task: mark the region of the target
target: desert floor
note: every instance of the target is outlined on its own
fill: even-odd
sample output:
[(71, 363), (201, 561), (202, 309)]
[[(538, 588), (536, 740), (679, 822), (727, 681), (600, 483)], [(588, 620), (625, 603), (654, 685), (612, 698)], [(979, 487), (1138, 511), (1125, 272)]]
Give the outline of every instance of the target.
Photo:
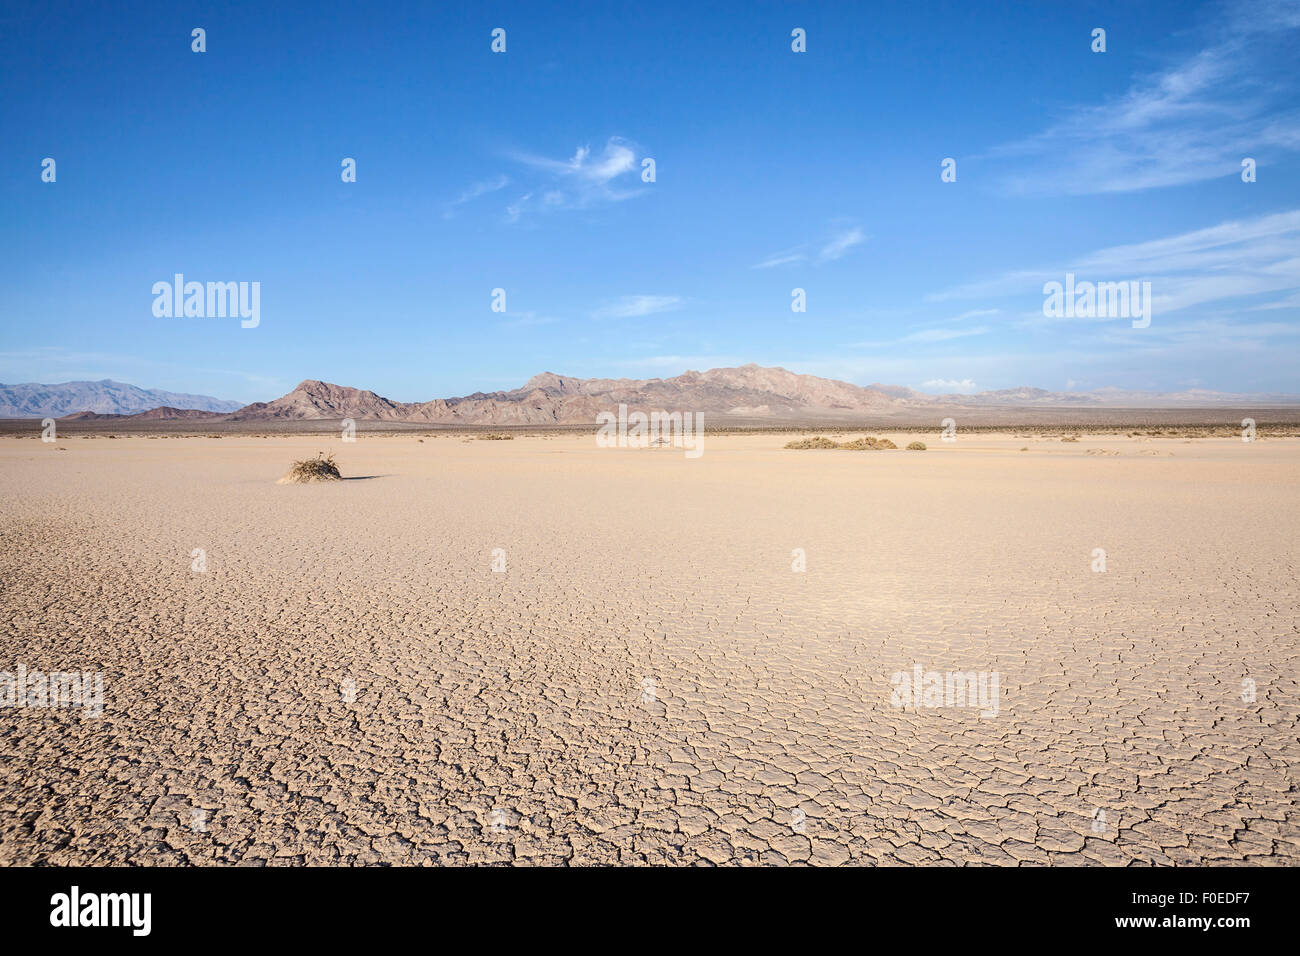
[[(102, 671), (106, 706), (98, 719), (74, 709), (0, 709), (0, 864), (848, 863), (1298, 863), (1300, 440), (961, 437), (949, 444), (924, 434), (929, 451), (792, 451), (780, 435), (706, 437), (704, 456), (689, 461), (680, 449), (599, 449), (591, 437), (359, 436), (355, 443), (300, 437), (0, 439), (0, 670)], [(892, 674), (922, 670), (998, 673), (996, 715), (958, 704), (894, 707)], [(291, 460), (330, 449), (349, 482), (277, 486)]]

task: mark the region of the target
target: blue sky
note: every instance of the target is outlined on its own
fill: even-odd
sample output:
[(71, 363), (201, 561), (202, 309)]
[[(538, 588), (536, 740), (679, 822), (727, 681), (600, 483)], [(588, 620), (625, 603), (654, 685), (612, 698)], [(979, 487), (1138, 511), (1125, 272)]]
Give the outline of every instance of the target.
[[(942, 392), (1018, 386), (1300, 392), (1300, 79), (1300, 3), (1013, 4), (996, 13), (975, 4), (431, 4), (322, 3), (310, 11), (261, 3), (8, 6), (0, 17), (0, 382), (113, 379), (246, 401), (272, 399), (307, 377), (362, 387), (405, 402), (516, 386), (543, 369), (576, 376), (651, 377), (749, 361), (864, 383), (880, 381)], [(1093, 281), (1151, 280), (1155, 309), (1149, 329), (1122, 320), (1044, 318), (1042, 284), (1070, 271)], [(261, 282), (261, 324), (249, 330), (230, 318), (155, 318), (151, 285), (180, 272), (189, 280)], [(957, 159), (957, 182), (940, 182), (943, 158)], [(790, 311), (792, 288), (806, 289), (807, 313)], [(356, 158), (357, 182), (341, 182), (342, 158)], [(1257, 160), (1257, 182), (1241, 182), (1242, 158)], [(42, 158), (56, 159), (57, 182), (41, 182)], [(207, 52), (191, 52), (192, 28), (205, 28)], [(494, 27), (506, 29), (506, 53), (490, 52)], [(1093, 28), (1106, 29), (1106, 53), (1091, 52)], [(807, 53), (791, 51), (793, 28), (806, 30)], [(491, 311), (493, 288), (506, 289), (506, 313)], [(655, 159), (656, 182), (642, 182), (643, 158)]]

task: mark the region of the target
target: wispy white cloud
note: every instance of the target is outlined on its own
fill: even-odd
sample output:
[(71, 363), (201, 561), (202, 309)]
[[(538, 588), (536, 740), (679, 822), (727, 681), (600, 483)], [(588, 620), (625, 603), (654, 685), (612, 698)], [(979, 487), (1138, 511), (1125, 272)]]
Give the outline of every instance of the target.
[(641, 161), (640, 148), (630, 141), (619, 137), (610, 137), (601, 151), (595, 152), (587, 145), (578, 147), (570, 158), (559, 160), (534, 154), (516, 153), (511, 158), (543, 177), (541, 183), (525, 197), (508, 207), (508, 218), (512, 221), (518, 220), (533, 192), (541, 191), (540, 207), (548, 209), (580, 208), (599, 203), (621, 201), (643, 194), (646, 188), (640, 179)]
[(770, 256), (758, 263), (751, 266), (751, 269), (766, 269), (796, 262), (806, 261), (807, 257), (806, 253), (795, 251), (789, 251), (774, 254)]
[(852, 248), (866, 241), (868, 238), (861, 228), (855, 227), (842, 229), (817, 246), (807, 243), (770, 255), (749, 268), (754, 269), (767, 269), (794, 263), (811, 261), (821, 263), (840, 259)]
[(1123, 95), (1101, 104), (1075, 106), (1053, 124), (1030, 137), (995, 147), (979, 159), (993, 159), (1014, 167), (999, 183), (1004, 193), (1024, 195), (1089, 194), (1123, 192), (1190, 183), (1240, 173), (1243, 156), (1259, 159), (1277, 151), (1300, 151), (1300, 110), (1295, 109), (1297, 86), (1295, 71), (1275, 67), (1293, 61), (1300, 28), (1300, 8), (1293, 4), (1240, 4), (1231, 7), (1227, 18), (1213, 25), (1213, 40), (1201, 50), (1162, 71), (1136, 78)]
[(839, 233), (823, 246), (818, 256), (821, 261), (838, 260), (851, 248), (864, 242), (866, 237), (862, 230), (856, 227)]
[(675, 311), (681, 308), (685, 301), (682, 297), (674, 295), (628, 295), (604, 304), (592, 312), (591, 316), (598, 319), (619, 318), (630, 318)]
[(509, 178), (503, 174), (492, 179), (474, 183), (461, 192), (455, 199), (448, 203), (448, 207), (444, 213), (444, 218), (451, 218), (455, 207), (463, 205), (483, 196), (493, 193), (505, 188), (510, 182)]
[[(1015, 271), (929, 296), (932, 301), (1026, 295), (1041, 302), (1043, 282), (1061, 280), (1065, 272), (1074, 272), (1080, 281), (1151, 281), (1155, 315), (1247, 297), (1272, 295), (1280, 298), (1279, 308), (1292, 300), (1300, 285), (1300, 209), (1243, 220), (1232, 221), (1160, 239), (1106, 248), (1051, 267)], [(1030, 315), (1029, 322), (1061, 320), (1035, 319)]]
[(1280, 309), (1295, 309), (1300, 310), (1300, 289), (1294, 293), (1277, 300), (1252, 307), (1244, 311), (1268, 311)]
[(532, 198), (532, 192), (523, 195), (506, 207), (506, 217), (508, 222), (517, 222), (521, 217), (527, 205)]

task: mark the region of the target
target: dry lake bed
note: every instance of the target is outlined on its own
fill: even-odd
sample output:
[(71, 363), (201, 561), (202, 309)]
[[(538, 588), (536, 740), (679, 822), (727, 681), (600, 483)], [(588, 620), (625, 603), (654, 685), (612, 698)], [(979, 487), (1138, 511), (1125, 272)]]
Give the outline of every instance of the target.
[[(355, 443), (311, 437), (0, 439), (0, 864), (787, 864), (1294, 864), (1300, 861), (1300, 640), (1300, 439), (978, 436), (943, 443), (935, 433), (891, 436), (898, 451), (785, 450), (790, 434), (708, 435), (700, 458), (676, 449), (599, 449), (591, 436), (361, 435)], [(346, 481), (278, 486), (292, 460), (332, 451)]]

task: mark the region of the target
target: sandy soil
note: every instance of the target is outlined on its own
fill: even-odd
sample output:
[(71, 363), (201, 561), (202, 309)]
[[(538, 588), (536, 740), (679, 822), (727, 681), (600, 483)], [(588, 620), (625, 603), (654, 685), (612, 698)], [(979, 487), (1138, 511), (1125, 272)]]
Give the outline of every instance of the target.
[[(0, 668), (103, 672), (104, 715), (39, 707), (0, 710), (0, 863), (882, 863), (1300, 863), (1297, 642), (1300, 440), (961, 438), (950, 445), (924, 434), (928, 452), (785, 451), (783, 435), (711, 436), (697, 461), (674, 449), (599, 449), (591, 436), (467, 442), (464, 437), (360, 436), (355, 445), (310, 438), (0, 440)], [(998, 673), (996, 715), (959, 703), (896, 707), (894, 674), (923, 670)], [(290, 460), (332, 449), (348, 482), (277, 486)], [(1106, 572), (1092, 571), (1094, 548), (1106, 549)]]

